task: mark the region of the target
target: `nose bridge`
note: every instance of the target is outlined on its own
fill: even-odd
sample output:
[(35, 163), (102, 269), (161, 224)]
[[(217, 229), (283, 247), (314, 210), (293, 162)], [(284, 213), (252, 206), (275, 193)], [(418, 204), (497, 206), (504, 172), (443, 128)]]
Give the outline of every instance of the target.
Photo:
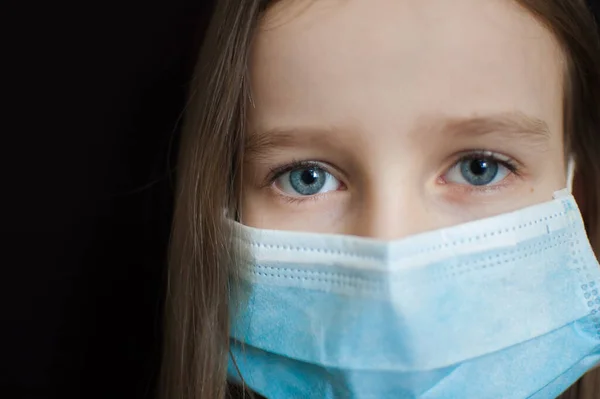
[(435, 227), (435, 215), (430, 209), (421, 189), (415, 185), (406, 183), (401, 185), (388, 184), (384, 185), (378, 184), (373, 186), (361, 198), (362, 205), (354, 209), (358, 209), (352, 224), (353, 234), (361, 236), (387, 240), (398, 239), (418, 233), (429, 230)]

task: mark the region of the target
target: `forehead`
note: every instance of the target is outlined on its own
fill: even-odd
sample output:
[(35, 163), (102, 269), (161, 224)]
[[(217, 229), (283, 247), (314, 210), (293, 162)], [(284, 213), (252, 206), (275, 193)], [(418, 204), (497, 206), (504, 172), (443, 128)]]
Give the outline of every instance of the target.
[(261, 23), (253, 48), (250, 66), (254, 105), (250, 120), (268, 130), (281, 124), (319, 123), (328, 124), (352, 122), (374, 127), (402, 129), (427, 115), (440, 114), (469, 117), (478, 114), (518, 111), (546, 121), (551, 130), (562, 130), (562, 95), (563, 65), (561, 52), (551, 33), (514, 0), (287, 0), (276, 3), (267, 13)]

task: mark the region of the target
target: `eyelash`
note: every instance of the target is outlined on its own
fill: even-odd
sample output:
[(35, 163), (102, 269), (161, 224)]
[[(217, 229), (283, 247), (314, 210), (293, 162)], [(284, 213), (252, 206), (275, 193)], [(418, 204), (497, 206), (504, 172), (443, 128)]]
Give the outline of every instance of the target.
[[(271, 168), (261, 188), (265, 188), (274, 184), (279, 177), (286, 173), (297, 169), (308, 168), (320, 168), (328, 173), (333, 174), (332, 172), (325, 162), (317, 161), (304, 161), (294, 160), (287, 164)], [(294, 204), (306, 203), (308, 201), (318, 201), (321, 196), (320, 194), (309, 196), (289, 196), (279, 192), (278, 195), (285, 203)]]
[[(521, 163), (512, 158), (505, 156), (486, 150), (472, 150), (458, 155), (452, 164), (446, 170), (461, 162), (482, 159), (495, 162), (507, 168), (511, 173), (517, 177), (522, 177), (522, 167)], [(292, 162), (279, 166), (271, 168), (262, 187), (266, 187), (273, 184), (281, 175), (294, 170), (305, 168), (317, 167), (329, 173), (332, 173), (325, 162), (317, 161), (305, 161), (293, 160)], [(317, 199), (320, 195), (302, 197), (282, 196), (291, 202), (299, 202), (313, 199)], [(483, 190), (486, 188), (474, 188), (474, 190)]]
[(294, 160), (291, 162), (277, 167), (271, 168), (266, 178), (263, 186), (265, 187), (270, 185), (274, 183), (280, 176), (288, 172), (299, 169), (306, 168), (319, 168), (329, 173), (331, 173), (326, 163), (318, 161), (302, 161)]
[(519, 162), (514, 159), (507, 156), (503, 156), (497, 153), (491, 151), (485, 150), (472, 150), (474, 151), (464, 152), (452, 163), (452, 167), (453, 166), (460, 162), (477, 160), (482, 159), (495, 162), (507, 168), (513, 174), (518, 177), (522, 177), (522, 166)]

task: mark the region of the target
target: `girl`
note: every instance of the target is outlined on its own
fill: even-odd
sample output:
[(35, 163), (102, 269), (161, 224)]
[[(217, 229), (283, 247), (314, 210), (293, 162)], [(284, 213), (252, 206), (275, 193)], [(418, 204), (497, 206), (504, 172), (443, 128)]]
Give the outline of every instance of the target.
[[(164, 398), (221, 398), (236, 392), (273, 398), (555, 398), (600, 362), (600, 270), (592, 249), (600, 249), (598, 204), (600, 197), (600, 46), (593, 18), (583, 0), (280, 0), (221, 0), (217, 3), (198, 65), (181, 146), (178, 189), (170, 258), (163, 383)], [(565, 395), (581, 398), (600, 398), (593, 370)]]

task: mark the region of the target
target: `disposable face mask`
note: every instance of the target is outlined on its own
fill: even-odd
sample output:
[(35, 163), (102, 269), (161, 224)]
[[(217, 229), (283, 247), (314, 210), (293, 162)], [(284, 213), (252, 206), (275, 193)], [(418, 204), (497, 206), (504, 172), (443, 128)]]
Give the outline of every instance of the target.
[(600, 361), (600, 268), (591, 249), (575, 199), (566, 190), (556, 193), (552, 201), (502, 215), (389, 242), (349, 236), (261, 230), (239, 226), (238, 239), (252, 254), (252, 262), (242, 266), (242, 282), (232, 303), (230, 379), (252, 389), (270, 399), (289, 398), (502, 399), (555, 398)]

